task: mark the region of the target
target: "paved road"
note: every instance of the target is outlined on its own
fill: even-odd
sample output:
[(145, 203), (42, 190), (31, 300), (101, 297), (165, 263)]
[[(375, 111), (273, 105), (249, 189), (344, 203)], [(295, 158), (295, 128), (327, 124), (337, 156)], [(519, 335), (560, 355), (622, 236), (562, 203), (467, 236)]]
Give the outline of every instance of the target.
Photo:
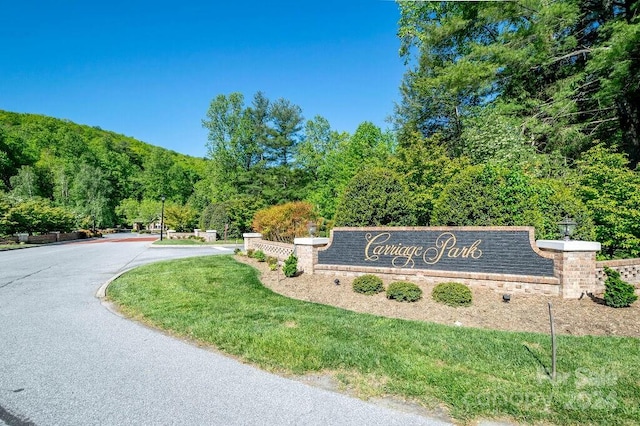
[(100, 285), (124, 269), (157, 260), (198, 255), (221, 254), (231, 252), (220, 248), (157, 248), (140, 239), (120, 240), (116, 237), (98, 241), (55, 245), (0, 253), (0, 424), (17, 425), (127, 425), (131, 424), (288, 425), (437, 425), (446, 423), (411, 413), (393, 410), (264, 372), (213, 352), (199, 348), (115, 315), (105, 308), (95, 294)]

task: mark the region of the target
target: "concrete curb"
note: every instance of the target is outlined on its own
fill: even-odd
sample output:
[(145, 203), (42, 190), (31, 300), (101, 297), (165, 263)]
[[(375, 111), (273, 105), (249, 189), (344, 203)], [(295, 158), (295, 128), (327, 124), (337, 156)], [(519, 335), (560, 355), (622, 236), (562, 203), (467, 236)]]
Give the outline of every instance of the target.
[(106, 298), (106, 290), (111, 283), (122, 275), (132, 270), (137, 268), (139, 266), (133, 266), (135, 267), (128, 268), (124, 270), (119, 272), (100, 286), (98, 290), (96, 291), (95, 296), (97, 298), (103, 300)]

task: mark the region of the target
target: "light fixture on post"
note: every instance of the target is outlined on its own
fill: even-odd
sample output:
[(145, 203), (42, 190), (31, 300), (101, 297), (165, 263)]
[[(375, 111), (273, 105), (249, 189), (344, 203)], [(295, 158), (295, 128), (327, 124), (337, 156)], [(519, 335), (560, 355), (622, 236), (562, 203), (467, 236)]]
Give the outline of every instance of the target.
[(309, 221), (307, 225), (307, 229), (311, 238), (313, 238), (317, 230), (316, 224), (314, 222), (310, 221)]
[(163, 239), (164, 220), (164, 209), (165, 197), (164, 194), (161, 198), (162, 203), (161, 214), (161, 218), (160, 241), (164, 240)]
[(558, 223), (559, 228), (564, 240), (569, 241), (571, 236), (574, 232), (577, 225), (577, 223), (570, 218), (565, 216), (562, 221)]

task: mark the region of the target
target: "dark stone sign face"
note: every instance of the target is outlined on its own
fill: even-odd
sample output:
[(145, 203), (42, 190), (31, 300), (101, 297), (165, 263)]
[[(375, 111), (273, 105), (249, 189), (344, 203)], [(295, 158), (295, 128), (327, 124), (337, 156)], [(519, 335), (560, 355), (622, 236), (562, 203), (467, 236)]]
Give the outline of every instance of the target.
[(318, 251), (318, 264), (427, 270), (538, 276), (554, 277), (554, 264), (553, 259), (543, 257), (536, 252), (531, 245), (533, 228), (514, 227), (510, 228), (473, 227), (427, 228), (337, 228), (332, 231), (332, 240), (328, 247)]

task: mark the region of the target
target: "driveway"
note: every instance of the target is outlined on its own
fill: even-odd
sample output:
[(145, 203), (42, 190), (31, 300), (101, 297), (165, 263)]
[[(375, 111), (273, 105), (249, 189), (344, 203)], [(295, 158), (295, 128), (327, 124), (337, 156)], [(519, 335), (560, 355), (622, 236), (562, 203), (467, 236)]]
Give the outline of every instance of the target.
[(209, 350), (202, 349), (113, 314), (94, 295), (104, 282), (125, 269), (159, 260), (202, 255), (231, 254), (231, 249), (218, 248), (150, 247), (149, 240), (133, 237), (113, 236), (105, 239), (0, 252), (0, 423), (12, 425), (123, 425), (199, 424), (216, 425), (441, 425), (447, 423), (408, 412), (383, 407), (265, 372)]

